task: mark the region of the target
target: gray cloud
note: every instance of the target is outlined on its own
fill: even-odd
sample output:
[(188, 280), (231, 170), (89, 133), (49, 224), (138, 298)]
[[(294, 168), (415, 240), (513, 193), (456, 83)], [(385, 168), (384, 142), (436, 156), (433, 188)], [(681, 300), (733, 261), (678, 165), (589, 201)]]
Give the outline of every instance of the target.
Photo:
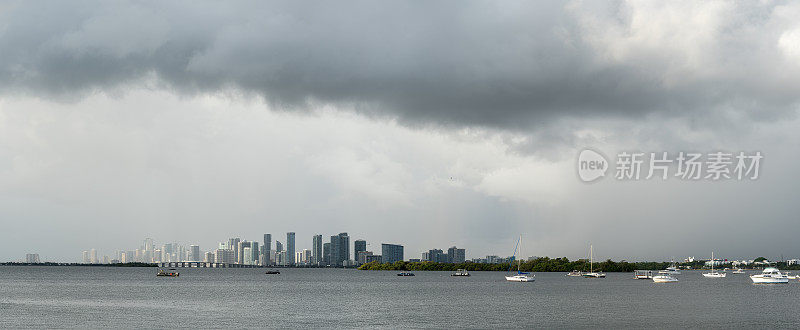
[(711, 115), (733, 108), (760, 119), (797, 107), (800, 54), (793, 42), (800, 41), (800, 31), (791, 14), (798, 10), (790, 5), (753, 3), (686, 5), (678, 2), (659, 5), (619, 2), (606, 5), (569, 2), (357, 2), (313, 3), (284, 2), (195, 3), (115, 2), (50, 3), (46, 6), (29, 2), (7, 4), (0, 14), (0, 88), (7, 93), (27, 92), (59, 99), (73, 99), (97, 89), (123, 89), (153, 76), (178, 92), (193, 93), (232, 88), (263, 95), (272, 105), (287, 109), (305, 109), (311, 104), (336, 104), (375, 114), (395, 116), (409, 123), (436, 123), (514, 128), (540, 125), (557, 116), (639, 116), (657, 112), (666, 116)]

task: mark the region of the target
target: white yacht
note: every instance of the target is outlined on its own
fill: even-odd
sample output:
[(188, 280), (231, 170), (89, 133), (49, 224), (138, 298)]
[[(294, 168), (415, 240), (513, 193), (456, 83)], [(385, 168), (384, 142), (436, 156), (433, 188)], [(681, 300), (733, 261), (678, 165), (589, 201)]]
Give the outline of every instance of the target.
[(783, 274), (776, 268), (772, 267), (768, 267), (763, 270), (761, 274), (753, 275), (750, 276), (751, 280), (756, 284), (761, 284), (784, 283), (788, 283), (789, 279), (787, 275)]
[(712, 250), (711, 265), (711, 272), (709, 273), (703, 273), (702, 275), (707, 278), (725, 278), (727, 274), (727, 273), (722, 272), (724, 273), (715, 272), (714, 269), (714, 257), (713, 252)]
[(660, 274), (667, 274), (674, 275), (678, 275), (682, 272), (679, 271), (679, 269), (673, 259), (670, 265), (664, 270), (659, 271)]
[(800, 275), (792, 275), (792, 274), (788, 272), (784, 275), (790, 280), (793, 280), (800, 279)]
[[(535, 275), (525, 272), (520, 272), (521, 259), (518, 259), (518, 267), (517, 274), (510, 276), (505, 276), (505, 280), (513, 282), (535, 282)], [(516, 258), (517, 253), (518, 249), (521, 250), (520, 244), (521, 236), (518, 240), (517, 245), (515, 249), (513, 257)]]
[(594, 246), (590, 245), (590, 272), (587, 273), (583, 273), (582, 276), (588, 278), (605, 278), (607, 274), (600, 272), (594, 272), (593, 269), (593, 247)]
[(652, 278), (653, 282), (658, 283), (667, 283), (678, 282), (677, 278), (674, 277), (668, 274), (660, 274)]
[(738, 268), (731, 273), (736, 274), (745, 274), (745, 271), (743, 269), (739, 268)]

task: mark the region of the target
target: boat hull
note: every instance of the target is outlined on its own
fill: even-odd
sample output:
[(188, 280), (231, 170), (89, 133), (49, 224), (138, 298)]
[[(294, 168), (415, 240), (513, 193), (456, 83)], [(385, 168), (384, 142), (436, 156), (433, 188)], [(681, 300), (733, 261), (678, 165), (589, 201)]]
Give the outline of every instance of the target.
[(507, 276), (505, 277), (507, 281), (516, 282), (534, 282), (535, 280), (535, 278), (531, 276)]
[(756, 275), (752, 275), (754, 276), (750, 276), (750, 277), (754, 284), (782, 284), (789, 283), (789, 278), (785, 277), (763, 277)]
[(679, 281), (675, 278), (670, 276), (656, 276), (651, 280), (656, 283), (670, 283), (677, 282)]
[(707, 278), (724, 278), (726, 277), (726, 273), (703, 273), (702, 275)]

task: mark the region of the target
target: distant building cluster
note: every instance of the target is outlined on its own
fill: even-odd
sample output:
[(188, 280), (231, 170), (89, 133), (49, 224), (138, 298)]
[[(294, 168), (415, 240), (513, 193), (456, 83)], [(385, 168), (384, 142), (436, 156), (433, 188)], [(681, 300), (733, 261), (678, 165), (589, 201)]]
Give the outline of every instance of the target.
[[(146, 263), (185, 262), (197, 262), (259, 266), (341, 267), (352, 267), (371, 262), (392, 262), (405, 260), (403, 244), (381, 244), (380, 254), (369, 251), (367, 241), (359, 239), (352, 242), (348, 233), (340, 233), (326, 238), (321, 235), (312, 235), (311, 249), (296, 249), (296, 234), (288, 231), (284, 241), (274, 240), (271, 234), (264, 234), (261, 241), (250, 241), (235, 237), (219, 243), (214, 249), (204, 251), (197, 245), (186, 246), (175, 243), (166, 243), (158, 246), (152, 238), (146, 238), (138, 249), (117, 251), (113, 256), (99, 257), (96, 248), (83, 251), (82, 262), (88, 264), (141, 262)], [(442, 262), (463, 262), (465, 258), (465, 250), (452, 247), (445, 256), (453, 256)]]
[(448, 249), (446, 253), (440, 249), (433, 249), (422, 253), (421, 261), (428, 261), (442, 263), (464, 263), (466, 260), (465, 253), (465, 249), (461, 249), (454, 246)]
[(26, 254), (25, 262), (28, 263), (41, 263), (39, 255), (40, 254)]

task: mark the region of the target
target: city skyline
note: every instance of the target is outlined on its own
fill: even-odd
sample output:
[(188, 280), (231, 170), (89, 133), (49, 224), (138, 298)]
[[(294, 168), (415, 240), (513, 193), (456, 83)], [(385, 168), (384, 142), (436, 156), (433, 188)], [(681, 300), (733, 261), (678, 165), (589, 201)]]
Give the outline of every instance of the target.
[[(800, 36), (795, 3), (753, 2), (656, 3), (642, 2), (585, 3), (571, 2), (473, 2), (450, 6), (411, 6), (401, 3), (327, 3), (312, 7), (291, 2), (238, 5), (217, 2), (191, 6), (135, 2), (61, 3), (14, 2), (1, 10), (0, 57), (0, 177), (1, 261), (22, 258), (32, 241), (42, 257), (74, 260), (76, 251), (138, 245), (143, 236), (209, 246), (223, 236), (244, 235), (260, 228), (279, 233), (271, 239), (287, 244), (285, 232), (297, 232), (297, 248), (309, 248), (308, 235), (324, 233), (322, 250), (336, 232), (358, 233), (372, 242), (403, 242), (407, 252), (466, 245), (473, 255), (508, 254), (516, 237), (523, 234), (527, 254), (582, 257), (591, 242), (603, 258), (660, 260), (715, 251), (735, 257), (791, 255), (800, 251), (797, 165), (800, 161)], [(665, 175), (647, 179), (649, 162), (642, 162), (641, 179), (624, 166), (632, 155), (666, 156)], [(741, 153), (762, 157), (757, 178), (736, 179), (736, 156)], [(589, 181), (578, 173), (578, 157), (587, 149), (607, 166)], [(702, 178), (689, 181), (678, 175), (681, 155), (701, 154)], [(731, 155), (730, 172), (718, 172), (715, 153)], [(725, 180), (707, 179), (714, 173), (734, 176)]]

